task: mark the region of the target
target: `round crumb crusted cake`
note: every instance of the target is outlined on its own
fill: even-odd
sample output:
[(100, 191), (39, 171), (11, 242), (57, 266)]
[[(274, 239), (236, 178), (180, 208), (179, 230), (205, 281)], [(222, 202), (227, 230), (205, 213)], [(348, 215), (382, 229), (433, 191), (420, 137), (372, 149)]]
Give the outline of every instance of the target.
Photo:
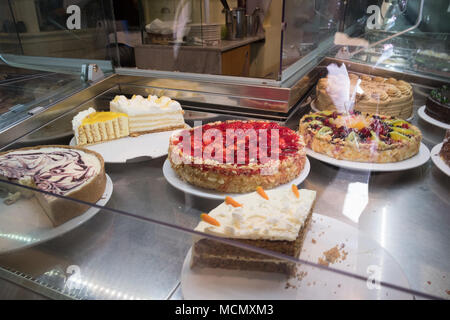
[(273, 122), (259, 121), (228, 121), (224, 122), (216, 122), (193, 128), (180, 131), (171, 137), (169, 147), (168, 158), (172, 167), (180, 178), (192, 184), (201, 187), (229, 193), (242, 193), (254, 191), (258, 186), (269, 189), (288, 182), (297, 177), (303, 169), (306, 160), (303, 139), (297, 132)]
[(306, 115), (300, 120), (299, 129), (305, 140), (307, 147), (317, 152), (339, 160), (345, 160), (361, 162), (385, 163), (402, 161), (416, 155), (419, 151), (422, 136), (420, 130), (411, 124), (401, 119), (381, 115), (362, 113), (355, 111), (349, 114), (339, 113), (335, 111), (323, 111)]
[[(366, 112), (398, 117), (405, 119), (409, 118), (412, 114), (413, 110), (413, 90), (410, 84), (402, 80), (397, 80), (393, 78), (374, 77), (367, 75), (363, 75), (359, 76), (349, 72), (350, 88), (350, 96), (355, 91), (355, 87), (358, 79), (361, 79), (360, 88), (365, 92), (361, 93), (356, 93), (354, 109), (361, 112)], [(316, 87), (316, 106), (318, 110), (337, 110), (336, 105), (342, 102), (342, 77), (329, 75), (320, 79)], [(348, 100), (349, 98), (343, 100)]]

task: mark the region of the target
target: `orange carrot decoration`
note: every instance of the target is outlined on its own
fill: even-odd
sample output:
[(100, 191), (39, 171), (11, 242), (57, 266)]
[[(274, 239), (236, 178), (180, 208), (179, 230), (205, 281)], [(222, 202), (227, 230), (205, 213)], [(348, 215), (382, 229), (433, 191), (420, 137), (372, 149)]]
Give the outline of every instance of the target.
[(234, 207), (240, 207), (243, 205), (239, 203), (232, 198), (228, 196), (226, 196), (225, 199), (225, 203), (233, 206)]
[(203, 221), (215, 226), (220, 226), (220, 224), (217, 220), (205, 213), (202, 213), (200, 216)]
[(256, 190), (259, 195), (267, 200), (269, 200), (269, 198), (267, 194), (265, 193), (264, 189), (260, 186), (259, 185), (256, 189)]
[(294, 184), (292, 184), (292, 190), (294, 194), (296, 197), (297, 198), (301, 197), (300, 196), (299, 191), (296, 185)]

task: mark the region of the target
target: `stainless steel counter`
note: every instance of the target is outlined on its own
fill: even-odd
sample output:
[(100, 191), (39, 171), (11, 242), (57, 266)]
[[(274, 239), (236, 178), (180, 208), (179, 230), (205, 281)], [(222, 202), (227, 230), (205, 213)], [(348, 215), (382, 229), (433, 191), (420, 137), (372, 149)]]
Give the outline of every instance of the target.
[[(191, 236), (185, 233), (124, 215), (103, 210), (88, 222), (60, 237), (46, 243), (10, 254), (0, 256), (1, 278), (6, 270), (20, 272), (31, 277), (42, 284), (30, 288), (42, 295), (54, 297), (58, 293), (63, 297), (88, 299), (123, 298), (177, 299), (182, 297), (179, 285), (182, 264), (191, 244)], [(442, 173), (430, 161), (418, 168), (401, 172), (381, 173), (363, 173), (340, 169), (310, 158), (311, 172), (302, 187), (318, 190), (315, 212), (332, 217), (355, 227), (378, 242), (399, 264), (413, 289), (448, 299), (450, 287), (450, 208), (449, 202), (450, 178)], [(194, 228), (198, 222), (200, 213), (213, 209), (220, 202), (187, 195), (171, 187), (162, 175), (163, 157), (149, 161), (119, 165), (106, 165), (106, 171), (114, 181), (114, 191), (108, 207), (188, 228)], [(423, 132), (424, 142), (430, 149), (443, 139), (444, 131), (427, 124), (418, 118), (417, 110), (424, 102), (428, 89), (415, 86), (415, 116), (413, 123), (419, 126)], [(344, 209), (345, 200), (359, 198), (360, 205)], [(218, 115), (204, 118), (206, 122), (239, 117)], [(297, 124), (300, 114), (294, 114), (286, 124), (294, 129)], [(57, 121), (62, 123), (70, 120), (73, 115), (68, 114)], [(69, 275), (75, 271), (81, 281), (77, 282)], [(24, 277), (17, 274), (13, 280), (20, 284)], [(101, 104), (101, 96), (97, 100), (88, 103)], [(354, 187), (358, 181), (358, 193), (354, 195)]]

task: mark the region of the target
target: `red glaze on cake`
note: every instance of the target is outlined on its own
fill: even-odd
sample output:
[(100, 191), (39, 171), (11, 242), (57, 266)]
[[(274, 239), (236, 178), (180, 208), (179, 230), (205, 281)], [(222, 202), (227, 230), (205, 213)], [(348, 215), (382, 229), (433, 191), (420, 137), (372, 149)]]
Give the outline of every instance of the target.
[(228, 121), (226, 122), (215, 122), (188, 130), (184, 130), (173, 136), (170, 141), (169, 152), (169, 157), (172, 167), (183, 180), (201, 187), (226, 192), (248, 192), (253, 191), (259, 186), (269, 189), (292, 180), (299, 175), (304, 166), (305, 160), (304, 144), (301, 136), (293, 130), (273, 122), (261, 121)]

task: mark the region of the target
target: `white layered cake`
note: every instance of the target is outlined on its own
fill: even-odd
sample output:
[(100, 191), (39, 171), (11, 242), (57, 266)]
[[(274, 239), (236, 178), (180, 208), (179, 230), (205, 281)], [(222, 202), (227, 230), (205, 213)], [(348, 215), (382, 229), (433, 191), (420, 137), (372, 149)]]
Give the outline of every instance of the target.
[[(291, 188), (286, 188), (263, 191), (263, 197), (260, 191), (240, 196), (230, 201), (228, 199), (205, 216), (195, 229), (197, 231), (229, 239), (235, 239), (240, 242), (293, 257), (298, 259), (311, 217), (316, 195), (315, 191), (305, 189), (297, 190), (296, 185)], [(208, 239), (203, 238), (196, 241), (193, 247), (191, 266), (232, 269), (278, 272), (292, 274), (295, 268), (295, 264), (272, 257)]]
[(139, 95), (133, 95), (132, 99), (127, 99), (125, 96), (121, 95), (115, 97), (110, 103), (110, 110), (113, 112), (124, 113), (128, 115), (129, 119), (129, 125), (130, 135), (173, 130), (186, 127), (183, 116), (183, 111), (180, 104), (176, 101), (168, 97), (164, 96), (159, 98), (156, 96), (150, 95), (146, 98)]

